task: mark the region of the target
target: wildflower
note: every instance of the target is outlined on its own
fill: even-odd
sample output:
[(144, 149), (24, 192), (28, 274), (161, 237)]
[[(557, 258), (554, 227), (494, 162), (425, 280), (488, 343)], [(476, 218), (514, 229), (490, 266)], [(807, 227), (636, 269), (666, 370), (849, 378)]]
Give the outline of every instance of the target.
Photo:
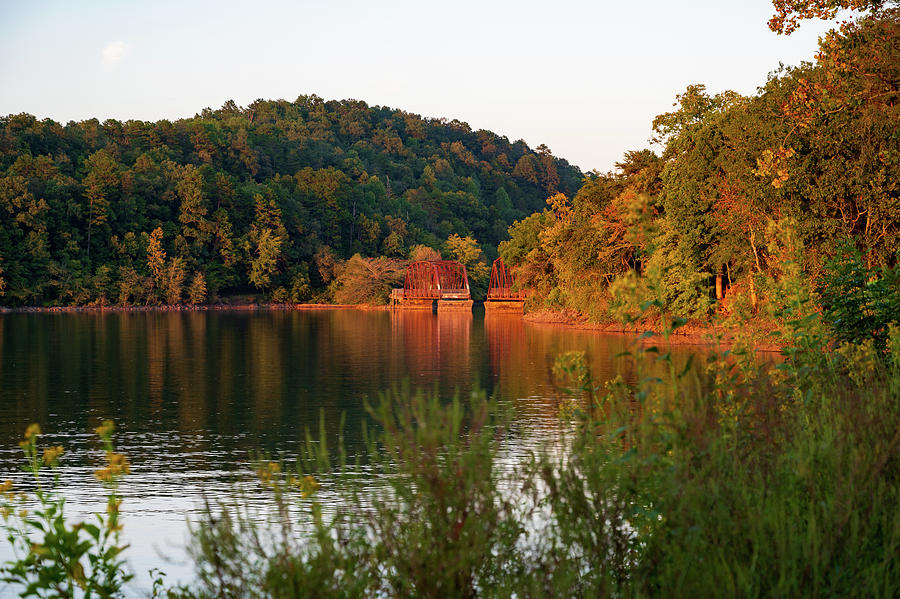
[(113, 474), (108, 466), (107, 468), (97, 469), (94, 473), (95, 478), (102, 482), (110, 482), (113, 478)]
[(130, 465), (127, 458), (124, 454), (108, 451), (107, 454), (107, 459), (110, 468), (114, 474), (126, 474), (130, 473)]
[(122, 525), (118, 523), (119, 521), (118, 517), (122, 500), (121, 498), (115, 498), (111, 497), (107, 505), (107, 510), (108, 517), (106, 520), (106, 527), (109, 532), (117, 533), (122, 531)]
[(281, 467), (279, 463), (270, 461), (256, 471), (257, 476), (264, 485), (268, 487), (272, 487), (274, 483), (273, 480), (274, 476), (281, 472)]
[(60, 455), (64, 454), (64, 450), (62, 446), (54, 446), (56, 447), (45, 448), (43, 454), (43, 461), (45, 465), (50, 465), (56, 463)]
[(13, 482), (11, 480), (7, 480), (1, 484), (0, 485), (0, 494), (7, 494), (13, 486)]
[(8, 507), (6, 506), (2, 506), (4, 507), (0, 507), (0, 514), (4, 520), (4, 521), (8, 520), (9, 516), (12, 514), (12, 510)]
[(103, 468), (99, 469), (94, 472), (94, 477), (103, 482), (111, 482), (116, 478), (122, 475), (130, 473), (130, 465), (127, 458), (124, 454), (108, 451), (107, 454), (107, 466)]
[(29, 513), (27, 509), (23, 509), (19, 511), (18, 515), (23, 521), (26, 517), (27, 518)]
[(300, 485), (301, 493), (302, 498), (306, 498), (312, 495), (318, 490), (319, 484), (314, 477), (308, 475), (303, 478)]
[(25, 434), (25, 441), (31, 441), (35, 437), (41, 435), (41, 431), (40, 427), (37, 423), (33, 423), (27, 427)]
[(95, 432), (100, 438), (105, 440), (109, 438), (115, 430), (115, 426), (112, 420), (104, 420), (101, 425), (95, 428)]

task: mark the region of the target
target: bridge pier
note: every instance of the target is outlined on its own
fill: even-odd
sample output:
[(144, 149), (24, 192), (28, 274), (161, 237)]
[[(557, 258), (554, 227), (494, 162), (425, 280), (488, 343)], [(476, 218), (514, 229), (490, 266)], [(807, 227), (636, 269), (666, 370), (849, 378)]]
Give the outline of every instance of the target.
[(435, 300), (431, 298), (411, 298), (405, 297), (403, 289), (393, 289), (390, 298), (390, 308), (394, 308), (414, 310), (425, 311), (429, 311), (433, 310)]
[(473, 301), (470, 299), (466, 300), (454, 299), (439, 299), (437, 302), (437, 309), (438, 313), (455, 312), (472, 312)]
[(484, 302), (485, 312), (487, 314), (497, 313), (510, 314), (522, 314), (524, 311), (524, 299), (489, 299)]
[(392, 303), (392, 307), (408, 310), (433, 311), (434, 307), (434, 300), (426, 299), (401, 299), (396, 303)]

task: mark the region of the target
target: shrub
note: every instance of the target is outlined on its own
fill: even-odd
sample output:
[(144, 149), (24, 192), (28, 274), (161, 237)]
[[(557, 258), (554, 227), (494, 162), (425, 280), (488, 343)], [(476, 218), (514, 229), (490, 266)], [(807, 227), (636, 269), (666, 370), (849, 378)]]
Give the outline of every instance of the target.
[(836, 339), (840, 342), (858, 343), (867, 339), (874, 339), (878, 349), (885, 349), (889, 324), (900, 324), (900, 270), (887, 268), (873, 269), (866, 266), (858, 249), (849, 243), (841, 246), (836, 257), (827, 264), (820, 291), (824, 318), (831, 328)]
[[(125, 583), (131, 578), (120, 555), (125, 548), (120, 539), (120, 508), (122, 500), (118, 493), (119, 479), (130, 471), (126, 456), (115, 452), (112, 442), (113, 422), (105, 421), (96, 431), (106, 451), (107, 464), (94, 474), (108, 489), (106, 514), (96, 514), (96, 524), (87, 522), (69, 523), (65, 515), (65, 499), (58, 490), (60, 456), (64, 456), (64, 449), (60, 446), (41, 449), (37, 443), (42, 431), (36, 423), (29, 426), (20, 444), (25, 456), (24, 469), (32, 475), (33, 486), (31, 493), (13, 493), (11, 480), (0, 486), (4, 494), (0, 504), (6, 538), (16, 557), (0, 566), (0, 575), (4, 581), (21, 589), (21, 597), (122, 597)], [(49, 474), (50, 486), (46, 486)], [(26, 507), (35, 504), (33, 510)]]

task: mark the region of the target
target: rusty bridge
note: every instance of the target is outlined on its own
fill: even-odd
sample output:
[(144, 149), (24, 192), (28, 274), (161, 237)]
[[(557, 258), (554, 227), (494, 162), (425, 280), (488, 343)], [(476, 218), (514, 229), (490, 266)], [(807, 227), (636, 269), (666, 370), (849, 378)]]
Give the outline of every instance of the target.
[[(403, 287), (391, 290), (391, 308), (426, 310), (432, 310), (436, 301), (438, 311), (459, 310), (471, 311), (473, 303), (466, 267), (458, 261), (435, 260), (437, 261), (416, 261), (408, 265)], [(526, 294), (524, 290), (514, 290), (515, 276), (505, 265), (499, 257), (493, 264), (487, 297), (484, 303), (486, 312), (501, 312), (522, 313)]]
[(495, 312), (512, 312), (519, 313), (523, 312), (526, 293), (522, 290), (514, 290), (515, 279), (513, 274), (500, 257), (493, 262), (485, 306), (486, 313)]
[(466, 267), (459, 261), (421, 261), (413, 262), (408, 266), (404, 282), (404, 287), (392, 290), (391, 299), (391, 307), (415, 309), (432, 309), (434, 301), (438, 301), (438, 310), (457, 309), (471, 310), (472, 302)]

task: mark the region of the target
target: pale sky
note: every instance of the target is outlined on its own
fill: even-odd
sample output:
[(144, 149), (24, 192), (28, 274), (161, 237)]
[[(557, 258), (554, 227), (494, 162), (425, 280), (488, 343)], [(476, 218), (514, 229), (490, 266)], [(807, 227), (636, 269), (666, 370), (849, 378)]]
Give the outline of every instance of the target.
[(258, 98), (295, 100), (298, 95), (316, 94), (326, 99), (356, 99), (432, 117), (454, 118), (516, 140), (522, 138), (533, 148), (542, 143), (583, 170), (609, 171), (626, 150), (647, 147), (653, 116), (670, 110), (676, 94), (692, 83), (704, 83), (712, 93), (730, 89), (750, 95), (781, 62), (791, 66), (812, 58), (827, 23), (809, 22), (789, 38), (771, 33), (765, 24), (774, 9), (767, 0), (648, 0), (636, 3), (580, 0), (530, 1), (457, 0), (453, 2), (382, 0), (195, 2), (191, 1), (97, 2), (0, 0), (0, 115), (25, 112), (63, 122), (93, 118), (156, 120), (190, 117), (207, 107), (217, 108), (230, 99), (243, 106)]

